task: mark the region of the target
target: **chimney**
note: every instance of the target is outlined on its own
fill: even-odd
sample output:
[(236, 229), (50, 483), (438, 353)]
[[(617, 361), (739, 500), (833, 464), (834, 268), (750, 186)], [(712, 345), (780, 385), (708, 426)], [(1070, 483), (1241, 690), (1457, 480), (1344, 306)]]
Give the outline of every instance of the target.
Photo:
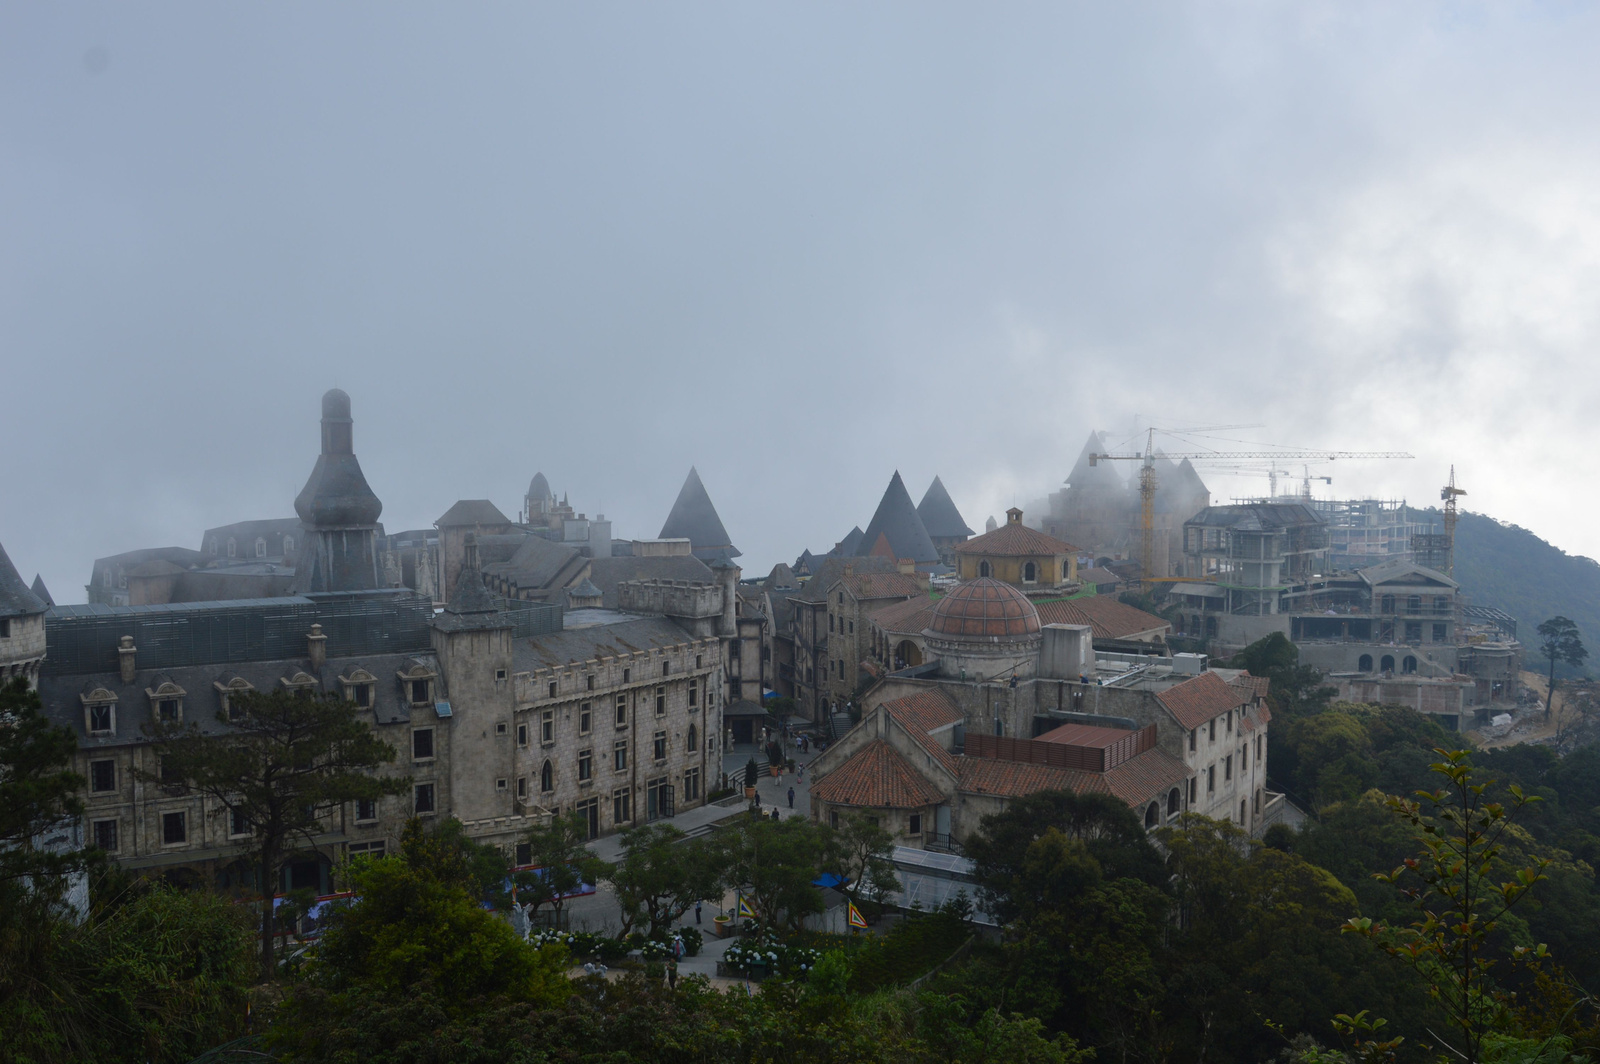
[(916, 572), (916, 566), (915, 559), (897, 559), (896, 564), (899, 572), (904, 575), (914, 576)]
[(326, 662), (326, 647), (327, 637), (323, 634), (321, 625), (314, 623), (308, 635), (308, 655), (313, 671), (320, 671)]
[(133, 642), (133, 637), (125, 635), (119, 638), (118, 654), (121, 683), (128, 684), (134, 681), (136, 674), (136, 649)]

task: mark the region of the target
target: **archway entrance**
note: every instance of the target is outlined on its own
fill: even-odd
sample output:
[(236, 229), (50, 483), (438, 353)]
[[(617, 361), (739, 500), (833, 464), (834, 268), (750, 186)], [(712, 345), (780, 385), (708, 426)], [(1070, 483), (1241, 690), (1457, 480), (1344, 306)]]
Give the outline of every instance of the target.
[(910, 640), (903, 640), (894, 648), (894, 656), (899, 667), (904, 668), (918, 666), (924, 663), (923, 655), (920, 647), (914, 642)]

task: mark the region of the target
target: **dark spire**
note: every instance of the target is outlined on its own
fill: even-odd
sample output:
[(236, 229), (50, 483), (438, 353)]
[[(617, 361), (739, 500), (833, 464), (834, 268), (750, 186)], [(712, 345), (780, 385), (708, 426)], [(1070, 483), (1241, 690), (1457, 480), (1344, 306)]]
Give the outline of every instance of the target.
[(49, 607), (54, 607), (56, 604), (47, 589), (42, 579), (42, 575), (36, 573), (36, 576), (31, 588), (32, 593)]
[(658, 538), (688, 538), (694, 556), (704, 562), (741, 556), (741, 552), (734, 547), (706, 490), (695, 468), (691, 468)]
[(897, 558), (929, 563), (939, 561), (938, 553), (904, 486), (900, 474), (896, 470), (871, 521), (865, 531), (856, 552), (858, 556), (870, 555), (880, 535), (885, 537)]
[(916, 510), (931, 538), (959, 538), (974, 535), (973, 531), (967, 526), (939, 477), (935, 477)]
[(1125, 485), (1113, 462), (1103, 461), (1091, 466), (1089, 459), (1090, 453), (1102, 453), (1106, 451), (1103, 435), (1092, 430), (1066, 482), (1073, 489), (1077, 491), (1094, 487), (1120, 489)]
[(46, 602), (32, 592), (20, 576), (5, 551), (0, 544), (0, 617), (20, 616), (44, 613), (48, 608)]
[(297, 593), (370, 590), (379, 587), (375, 537), (382, 505), (368, 485), (353, 450), (353, 427), (350, 397), (340, 389), (329, 390), (322, 399), (321, 453), (305, 486), (295, 500), (295, 508), (307, 533), (307, 542), (297, 561), (294, 589)]

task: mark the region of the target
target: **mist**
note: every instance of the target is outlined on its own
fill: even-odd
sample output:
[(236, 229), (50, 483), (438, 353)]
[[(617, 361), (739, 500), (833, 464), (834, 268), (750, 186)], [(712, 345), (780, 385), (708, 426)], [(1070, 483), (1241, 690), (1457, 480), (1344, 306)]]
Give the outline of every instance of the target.
[[(317, 454), (319, 396), (337, 386), (353, 397), (356, 449), (391, 531), (428, 526), (458, 498), (489, 498), (511, 515), (536, 470), (579, 511), (607, 514), (618, 537), (655, 536), (691, 464), (697, 467), (750, 574), (863, 527), (896, 468), (916, 499), (938, 473), (971, 525), (1059, 488), (1091, 428), (1129, 442), (1139, 426), (1260, 425), (1211, 444), (1410, 451), (1415, 461), (1337, 464), (1332, 492), (1433, 502), (1453, 463), (1470, 509), (1517, 522), (1570, 551), (1600, 556), (1596, 503), (1575, 489), (1566, 456), (1595, 450), (1600, 272), (1600, 13), (1573, 5), (713, 5), (236, 6), (12, 5), (0, 9), (0, 346), (8, 376), (0, 539), (26, 580), (39, 571), (59, 603), (82, 601), (93, 558), (147, 546), (199, 546), (204, 527), (288, 515)], [(1265, 488), (1199, 468), (1218, 499)]]

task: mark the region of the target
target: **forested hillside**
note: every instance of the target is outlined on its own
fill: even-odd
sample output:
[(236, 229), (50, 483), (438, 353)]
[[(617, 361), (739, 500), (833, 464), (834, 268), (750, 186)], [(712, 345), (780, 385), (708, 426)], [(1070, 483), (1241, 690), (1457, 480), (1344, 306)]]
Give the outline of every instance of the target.
[(1455, 577), (1472, 604), (1497, 607), (1518, 618), (1520, 639), (1531, 651), (1526, 660), (1531, 668), (1537, 668), (1536, 626), (1557, 613), (1576, 621), (1591, 652), (1600, 654), (1600, 564), (1589, 557), (1570, 555), (1526, 529), (1479, 514), (1462, 513), (1457, 527)]

